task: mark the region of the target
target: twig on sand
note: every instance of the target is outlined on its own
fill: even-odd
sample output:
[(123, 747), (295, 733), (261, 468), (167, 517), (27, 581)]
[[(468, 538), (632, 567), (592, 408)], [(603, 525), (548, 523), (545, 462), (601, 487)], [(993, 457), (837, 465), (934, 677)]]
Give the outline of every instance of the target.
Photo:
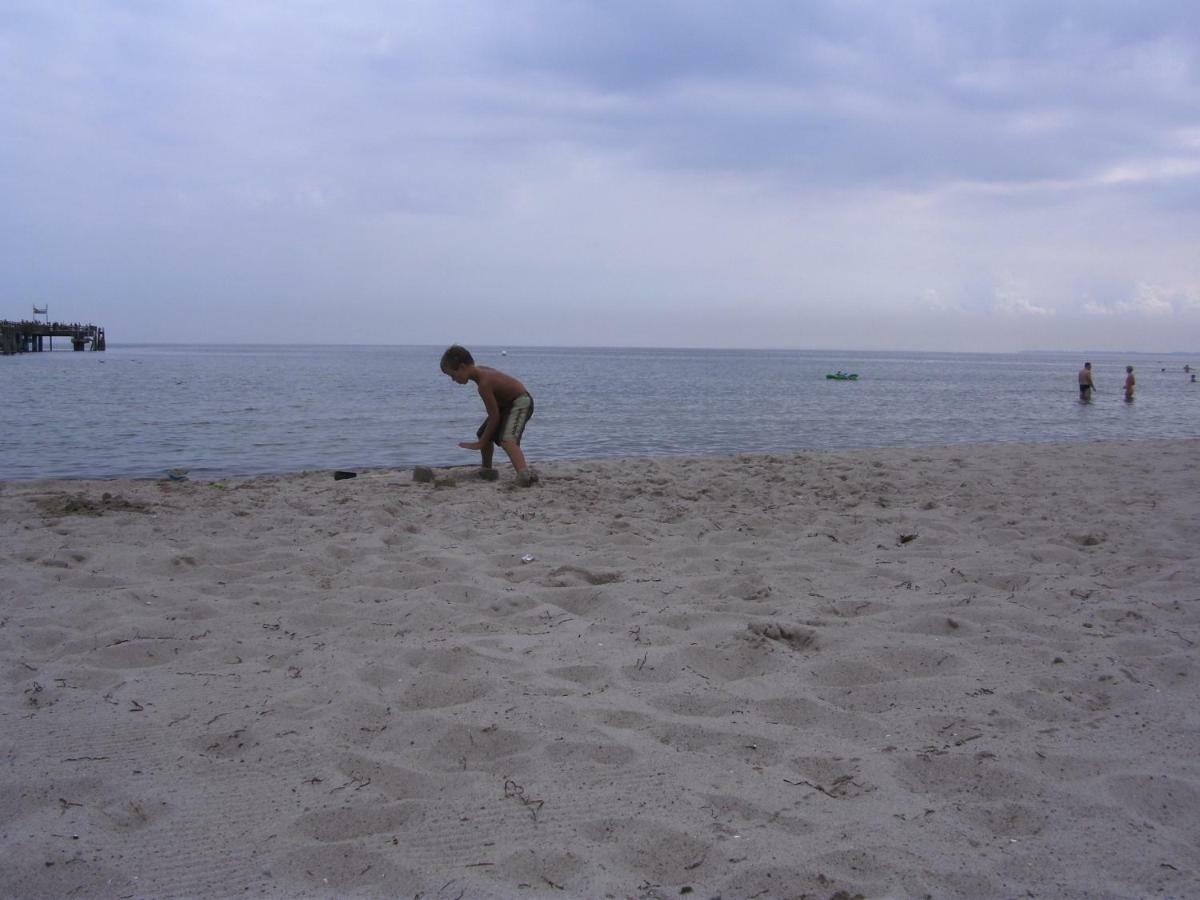
[(332, 789), (328, 792), (331, 794), (351, 786), (355, 785), (354, 790), (357, 791), (365, 787), (371, 783), (371, 778), (362, 775), (358, 773), (351, 773), (351, 780), (348, 782)]
[(116, 640), (105, 646), (112, 647), (138, 640), (153, 641), (176, 641), (181, 640), (176, 636), (165, 635), (161, 636), (144, 636), (136, 631), (134, 636), (130, 638)]
[(180, 671), (175, 673), (182, 676), (201, 677), (227, 677), (237, 679), (241, 677), (238, 673), (195, 672), (185, 671)]
[(511, 779), (507, 779), (504, 784), (504, 797), (516, 799), (524, 805), (529, 810), (534, 821), (537, 822), (537, 813), (542, 807), (545, 801), (541, 799), (534, 799), (526, 797), (524, 787)]
[(816, 790), (821, 793), (833, 799), (838, 799), (826, 789), (818, 784), (802, 779), (798, 781), (792, 781), (786, 778), (782, 780), (788, 784), (795, 786), (806, 786)]

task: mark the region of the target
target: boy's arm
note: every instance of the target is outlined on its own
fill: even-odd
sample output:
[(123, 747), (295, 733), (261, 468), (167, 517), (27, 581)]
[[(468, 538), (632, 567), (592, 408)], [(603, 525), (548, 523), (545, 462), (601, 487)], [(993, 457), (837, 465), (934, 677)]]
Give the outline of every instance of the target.
[(499, 407), (492, 386), (481, 380), (478, 387), (480, 396), (484, 403), (487, 414), (487, 421), (483, 432), (476, 442), (460, 442), (459, 447), (470, 450), (480, 450), (487, 446), (498, 428), (500, 419)]

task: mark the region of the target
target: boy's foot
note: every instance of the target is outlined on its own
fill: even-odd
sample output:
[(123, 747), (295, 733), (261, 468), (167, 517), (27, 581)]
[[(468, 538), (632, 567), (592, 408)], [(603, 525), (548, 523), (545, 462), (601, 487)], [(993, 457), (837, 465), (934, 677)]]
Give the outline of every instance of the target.
[(499, 472), (494, 468), (487, 467), (489, 468), (481, 468), (478, 473), (479, 478), (486, 481), (496, 481), (499, 477)]
[(527, 487), (539, 482), (538, 474), (531, 468), (527, 468), (517, 474), (517, 481), (520, 486)]

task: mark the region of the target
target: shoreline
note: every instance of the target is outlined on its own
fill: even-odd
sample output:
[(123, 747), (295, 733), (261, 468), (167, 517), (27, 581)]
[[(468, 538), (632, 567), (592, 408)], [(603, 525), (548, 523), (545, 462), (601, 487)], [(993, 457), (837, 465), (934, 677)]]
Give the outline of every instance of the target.
[[(1128, 440), (1105, 438), (1075, 441), (1056, 439), (1044, 441), (1006, 441), (917, 445), (909, 444), (900, 445), (734, 452), (644, 454), (640, 455), (535, 459), (532, 466), (539, 471), (553, 472), (556, 468), (604, 464), (617, 465), (639, 463), (673, 462), (683, 465), (724, 460), (787, 459), (825, 456), (834, 458), (846, 455), (932, 451), (974, 450), (1013, 447), (1046, 448), (1071, 448), (1101, 446), (1136, 446), (1195, 442), (1200, 451), (1200, 436), (1194, 437), (1160, 437)], [(245, 482), (260, 479), (279, 479), (330, 476), (338, 470), (354, 471), (356, 478), (403, 477), (417, 467), (422, 466), (457, 477), (466, 477), (478, 469), (478, 463), (418, 464), (397, 466), (336, 466), (290, 470), (191, 476), (190, 472), (179, 481), (200, 484), (219, 482)], [(87, 484), (154, 483), (172, 480), (166, 473), (153, 475), (79, 476), (36, 476), (28, 478), (0, 478), (0, 488), (44, 484)], [(502, 473), (511, 471), (511, 463), (498, 451), (494, 466)]]
[(1200, 766), (1193, 751), (1200, 734), (1200, 577), (1195, 524), (1200, 515), (1199, 439), (969, 445), (536, 462), (543, 481), (530, 489), (470, 477), (475, 466), (441, 468), (433, 485), (413, 482), (411, 470), (373, 470), (336, 482), (331, 470), (198, 481), (68, 479), (0, 483), (0, 669), (9, 685), (0, 702), (6, 824), (0, 835), (0, 881), (19, 896), (261, 895), (299, 897), (372, 896), (452, 890), (466, 897), (798, 895), (1081, 896), (1189, 895), (1200, 882)]

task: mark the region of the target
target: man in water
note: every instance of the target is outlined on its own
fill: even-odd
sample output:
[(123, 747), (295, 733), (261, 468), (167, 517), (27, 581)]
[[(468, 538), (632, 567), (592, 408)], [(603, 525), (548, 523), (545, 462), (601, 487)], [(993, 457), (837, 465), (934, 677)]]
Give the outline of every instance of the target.
[(1134, 398), (1135, 387), (1136, 381), (1133, 372), (1133, 366), (1130, 365), (1126, 367), (1127, 376), (1124, 383), (1124, 398), (1126, 402), (1132, 402)]
[(1078, 374), (1078, 380), (1081, 402), (1090, 402), (1094, 386), (1092, 379), (1091, 364), (1088, 360)]

